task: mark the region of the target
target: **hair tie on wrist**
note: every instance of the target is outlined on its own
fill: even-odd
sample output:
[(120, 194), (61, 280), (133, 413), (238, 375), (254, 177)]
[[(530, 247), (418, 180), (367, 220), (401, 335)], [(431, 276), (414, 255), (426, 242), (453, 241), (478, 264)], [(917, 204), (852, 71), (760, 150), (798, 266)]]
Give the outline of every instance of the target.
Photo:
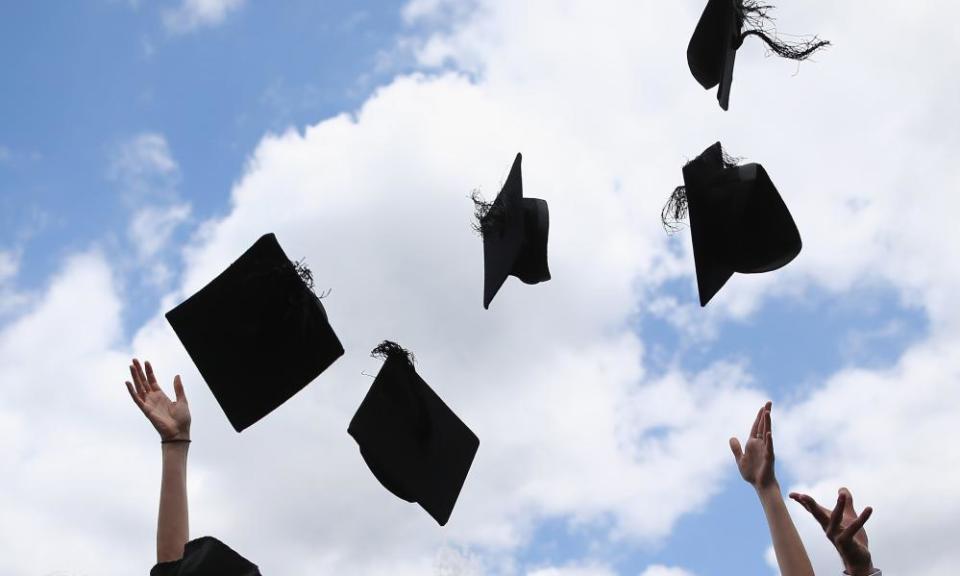
[(189, 443), (192, 441), (189, 439), (170, 439), (168, 440), (161, 440), (161, 444), (176, 443)]

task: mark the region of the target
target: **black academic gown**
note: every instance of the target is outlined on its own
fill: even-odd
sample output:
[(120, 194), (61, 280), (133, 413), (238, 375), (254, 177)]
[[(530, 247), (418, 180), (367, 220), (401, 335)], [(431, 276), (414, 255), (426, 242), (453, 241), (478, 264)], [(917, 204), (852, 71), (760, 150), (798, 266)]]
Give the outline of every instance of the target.
[(185, 546), (183, 558), (174, 561), (158, 563), (150, 570), (150, 576), (262, 576), (257, 566), (248, 561), (226, 545), (215, 538), (207, 536), (189, 541)]

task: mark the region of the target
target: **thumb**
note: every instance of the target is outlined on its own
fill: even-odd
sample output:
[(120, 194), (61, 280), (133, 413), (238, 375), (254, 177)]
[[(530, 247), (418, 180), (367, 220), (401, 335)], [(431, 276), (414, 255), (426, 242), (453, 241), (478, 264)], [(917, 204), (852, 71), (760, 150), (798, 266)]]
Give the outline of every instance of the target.
[(742, 448), (740, 442), (735, 436), (729, 439), (729, 444), (734, 456), (736, 461), (739, 462), (743, 456)]
[(184, 391), (180, 376), (176, 374), (174, 381), (174, 388), (177, 402), (187, 402)]

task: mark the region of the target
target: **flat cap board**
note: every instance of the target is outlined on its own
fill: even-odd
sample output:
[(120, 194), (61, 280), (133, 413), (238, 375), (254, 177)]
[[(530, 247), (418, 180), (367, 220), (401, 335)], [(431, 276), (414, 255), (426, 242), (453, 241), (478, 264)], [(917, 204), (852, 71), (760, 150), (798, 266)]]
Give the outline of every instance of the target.
[(236, 431), (240, 432), (278, 407), (307, 385), (345, 352), (329, 322), (322, 303), (304, 282), (293, 263), (288, 259), (273, 234), (266, 234), (217, 277), (195, 294), (167, 313), (166, 317)]

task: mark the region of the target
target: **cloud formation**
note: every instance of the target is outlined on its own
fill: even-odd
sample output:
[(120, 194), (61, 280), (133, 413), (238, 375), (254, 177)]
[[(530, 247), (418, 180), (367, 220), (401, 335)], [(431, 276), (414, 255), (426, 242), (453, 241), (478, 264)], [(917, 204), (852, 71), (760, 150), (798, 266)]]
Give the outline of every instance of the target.
[(18, 290), (15, 282), (20, 266), (21, 254), (14, 250), (0, 250), (0, 319), (19, 310), (29, 302), (29, 295)]
[[(865, 286), (887, 285), (930, 318), (931, 333), (887, 370), (846, 367), (807, 396), (791, 399), (776, 422), (779, 463), (824, 501), (842, 483), (878, 511), (868, 526), (878, 565), (891, 572), (935, 576), (955, 565), (957, 449), (946, 441), (960, 408), (957, 396), (959, 315), (951, 299), (960, 287), (960, 269), (952, 265), (960, 236), (954, 220), (960, 171), (950, 160), (958, 135), (933, 128), (954, 122), (958, 79), (932, 73), (960, 65), (950, 18), (918, 5), (878, 10), (865, 1), (779, 7), (782, 21), (833, 40), (837, 47), (794, 77), (794, 66), (764, 58), (759, 48), (740, 56), (732, 111), (724, 115), (688, 75), (682, 55), (701, 3), (572, 2), (485, 0), (470, 12), (450, 11), (444, 2), (414, 2), (408, 19), (443, 22), (415, 45), (425, 73), (399, 77), (370, 97), (360, 110), (262, 139), (235, 187), (225, 216), (202, 223), (183, 253), (182, 281), (129, 343), (119, 329), (125, 300), (108, 259), (96, 251), (70, 257), (36, 306), (0, 330), (0, 382), (0, 455), (18, 474), (0, 481), (0, 572), (18, 574), (76, 569), (108, 576), (150, 567), (159, 469), (152, 432), (122, 390), (126, 360), (133, 354), (153, 360), (165, 384), (182, 372), (196, 420), (190, 491), (193, 535), (214, 533), (274, 574), (610, 574), (602, 557), (565, 567), (518, 566), (515, 557), (543, 519), (568, 519), (628, 545), (663, 542), (680, 516), (708, 505), (731, 465), (725, 438), (740, 431), (766, 394), (743, 365), (721, 359), (700, 374), (675, 370), (654, 377), (646, 367), (647, 336), (635, 328), (639, 314), (683, 315), (678, 328), (717, 338), (727, 322), (748, 320), (774, 297), (802, 300), (811, 288), (846, 298)], [(320, 288), (334, 289), (324, 304), (348, 354), (289, 403), (239, 437), (233, 432), (160, 314), (210, 280), (258, 237), (274, 231), (292, 258), (306, 257)], [(693, 263), (685, 237), (667, 239), (658, 225), (659, 208), (680, 178), (680, 165), (720, 137), (732, 152), (763, 163), (789, 204), (806, 242), (797, 261), (773, 275), (734, 278), (707, 310), (677, 299), (670, 283), (693, 284)], [(481, 438), (480, 450), (449, 525), (441, 530), (416, 508), (392, 497), (370, 476), (345, 428), (378, 365), (365, 353), (386, 337), (416, 352), (419, 372)], [(481, 241), (471, 233), (469, 193), (475, 186), (495, 195), (517, 150), (524, 152), (525, 192), (551, 202), (550, 283), (529, 287), (510, 279), (488, 312), (481, 309)], [(112, 178), (138, 191), (178, 175), (163, 136), (145, 133), (113, 163)], [(792, 509), (822, 572), (836, 570), (837, 560), (800, 508)], [(682, 569), (653, 566), (644, 576), (680, 576)], [(49, 537), (63, 544), (53, 553), (42, 542)], [(905, 41), (889, 46), (891, 28)]]
[(169, 145), (164, 135), (156, 132), (144, 132), (135, 135), (115, 145), (109, 152), (106, 175), (108, 179), (116, 183), (120, 187), (124, 202), (133, 205), (159, 199), (167, 199), (175, 195), (175, 188), (180, 178), (180, 172), (178, 164), (171, 153)]
[(243, 6), (245, 0), (180, 0), (180, 5), (167, 10), (163, 14), (163, 23), (167, 30), (173, 33), (180, 34), (191, 32), (204, 27), (213, 27), (222, 23), (230, 13), (235, 11)]
[(146, 271), (146, 283), (154, 287), (165, 288), (172, 276), (166, 250), (176, 230), (188, 222), (191, 215), (191, 204), (181, 199), (178, 191), (181, 175), (179, 166), (164, 135), (156, 132), (144, 132), (129, 138), (113, 147), (108, 157), (107, 178), (116, 184), (122, 202), (129, 214), (126, 235), (133, 248), (132, 254), (136, 263), (133, 267)]

